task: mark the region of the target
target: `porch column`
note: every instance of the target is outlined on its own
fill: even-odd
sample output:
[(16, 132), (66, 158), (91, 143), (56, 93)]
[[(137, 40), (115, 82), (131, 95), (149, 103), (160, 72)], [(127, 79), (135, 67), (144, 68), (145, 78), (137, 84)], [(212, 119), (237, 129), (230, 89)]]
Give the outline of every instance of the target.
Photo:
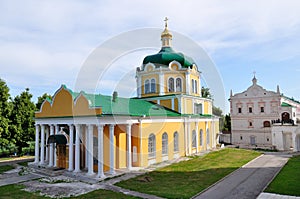
[[(57, 153), (56, 144), (55, 142), (54, 153), (54, 167), (57, 167)], [(55, 134), (58, 134), (59, 130), (59, 126), (57, 125), (55, 125)]]
[(199, 138), (198, 125), (198, 121), (197, 121), (195, 126), (196, 130), (195, 128), (196, 132), (196, 153), (198, 153), (199, 142)]
[(78, 124), (75, 125), (76, 131), (75, 146), (75, 168), (74, 172), (80, 172), (80, 125)]
[(188, 119), (187, 126), (187, 151), (189, 156), (191, 153), (191, 139), (192, 135), (191, 137), (190, 125), (190, 121)]
[(34, 163), (37, 164), (39, 161), (39, 125), (37, 124), (34, 126), (36, 127), (36, 131), (35, 134), (36, 132), (35, 141), (35, 159)]
[[(53, 157), (54, 153), (53, 155), (54, 150), (53, 152), (54, 148), (53, 149), (54, 144), (52, 142), (50, 145), (50, 153), (49, 162), (48, 166), (51, 167), (53, 167)], [(54, 126), (52, 125), (50, 125), (50, 136), (53, 135), (54, 135)]]
[(103, 147), (104, 149), (103, 144), (103, 125), (99, 125), (97, 126), (98, 132), (98, 173), (97, 177), (102, 178), (106, 177), (105, 176), (103, 170)]
[(47, 131), (45, 131), (46, 133), (46, 141), (45, 139), (46, 145), (46, 155), (45, 160), (48, 161), (49, 161), (49, 145), (47, 143), (49, 136), (49, 128), (44, 129)]
[(69, 137), (69, 169), (67, 170), (72, 171), (74, 169), (73, 164), (73, 144), (74, 138), (73, 131), (74, 127), (71, 123), (71, 125), (69, 125), (69, 130), (70, 128), (69, 134), (70, 132)]
[(45, 162), (45, 155), (44, 157), (45, 153), (45, 125), (41, 125), (41, 150), (40, 148), (41, 152), (40, 151), (41, 155), (40, 164), (44, 164)]
[(88, 175), (92, 175), (94, 174), (93, 169), (93, 127), (95, 126), (91, 125), (88, 125)]
[(85, 126), (84, 130), (85, 134), (84, 132), (85, 138), (85, 168), (87, 168), (89, 155), (88, 152), (88, 126)]
[(130, 170), (132, 169), (131, 151), (131, 124), (127, 124), (126, 129), (127, 137), (126, 142), (127, 140), (127, 169)]
[(109, 133), (110, 145), (109, 149), (110, 147), (110, 169), (109, 173), (113, 175), (114, 173), (115, 175), (114, 166), (114, 126), (116, 126), (112, 124), (110, 125), (109, 126)]

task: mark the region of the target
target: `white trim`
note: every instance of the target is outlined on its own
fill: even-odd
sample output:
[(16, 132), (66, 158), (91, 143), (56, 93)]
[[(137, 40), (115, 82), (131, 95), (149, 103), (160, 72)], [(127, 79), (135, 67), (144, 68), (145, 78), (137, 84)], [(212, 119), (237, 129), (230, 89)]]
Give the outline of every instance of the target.
[(172, 110), (175, 110), (175, 107), (174, 109), (175, 105), (174, 98), (172, 98), (171, 101)]

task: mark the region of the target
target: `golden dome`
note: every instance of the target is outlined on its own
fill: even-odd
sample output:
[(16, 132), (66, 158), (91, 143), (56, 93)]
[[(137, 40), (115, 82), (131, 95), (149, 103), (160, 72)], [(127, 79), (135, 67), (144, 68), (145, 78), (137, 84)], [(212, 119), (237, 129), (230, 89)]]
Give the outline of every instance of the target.
[(170, 31), (169, 33), (168, 26), (168, 18), (166, 17), (164, 21), (165, 21), (165, 28), (163, 32), (161, 34), (161, 38), (166, 37), (172, 37), (172, 35)]

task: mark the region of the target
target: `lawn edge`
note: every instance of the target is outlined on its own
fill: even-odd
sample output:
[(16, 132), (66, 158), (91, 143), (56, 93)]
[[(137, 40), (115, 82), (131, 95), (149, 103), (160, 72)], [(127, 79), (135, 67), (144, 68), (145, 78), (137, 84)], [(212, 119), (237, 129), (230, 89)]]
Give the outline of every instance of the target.
[[(261, 193), (268, 193), (281, 195), (283, 194), (271, 192), (264, 192), (266, 189), (272, 182), (281, 171), (285, 166), (290, 159), (291, 157), (289, 157), (285, 163), (278, 171), (273, 177), (267, 184), (263, 189)], [(293, 158), (295, 156), (292, 155)], [(290, 195), (285, 195), (288, 196)]]
[(259, 158), (265, 155), (266, 154), (261, 154), (261, 155), (253, 159), (237, 169), (233, 171), (227, 175), (211, 185), (195, 195), (190, 198), (193, 199), (205, 192), (209, 189), (211, 188), (220, 182), (222, 182), (223, 181), (234, 173), (248, 165), (250, 162), (254, 161)]

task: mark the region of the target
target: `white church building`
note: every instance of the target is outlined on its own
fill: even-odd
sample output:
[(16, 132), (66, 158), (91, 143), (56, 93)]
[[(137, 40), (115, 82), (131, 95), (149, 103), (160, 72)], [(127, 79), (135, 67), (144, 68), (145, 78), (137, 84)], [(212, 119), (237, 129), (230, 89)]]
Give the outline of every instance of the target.
[(287, 97), (280, 93), (279, 85), (276, 91), (269, 91), (258, 85), (255, 75), (252, 80), (252, 85), (243, 92), (234, 94), (231, 90), (230, 97), (230, 106), (232, 137), (232, 144), (236, 145), (243, 148), (270, 148), (282, 151), (300, 151), (300, 126), (297, 125), (300, 123), (300, 102), (291, 98)]

